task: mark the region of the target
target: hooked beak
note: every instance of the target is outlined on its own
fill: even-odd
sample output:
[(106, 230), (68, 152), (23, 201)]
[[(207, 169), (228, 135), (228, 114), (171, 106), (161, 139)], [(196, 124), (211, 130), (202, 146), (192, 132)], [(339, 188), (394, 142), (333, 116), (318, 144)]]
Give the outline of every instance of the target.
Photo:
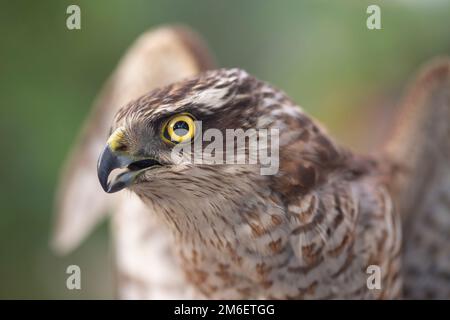
[[(129, 155), (123, 152), (114, 152), (108, 143), (100, 156), (97, 165), (97, 172), (100, 183), (104, 191), (108, 193), (113, 193), (119, 191), (133, 183), (133, 182), (138, 175), (146, 169), (161, 164), (157, 161), (152, 159), (143, 159), (138, 161)], [(116, 169), (124, 169), (124, 171), (117, 175), (110, 181), (108, 181), (111, 172)]]

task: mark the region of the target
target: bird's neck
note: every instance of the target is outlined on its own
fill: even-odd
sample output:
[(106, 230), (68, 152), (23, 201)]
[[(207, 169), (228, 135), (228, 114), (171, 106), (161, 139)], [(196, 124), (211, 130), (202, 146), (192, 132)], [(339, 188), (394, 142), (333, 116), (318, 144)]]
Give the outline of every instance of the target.
[[(189, 282), (199, 289), (205, 296), (219, 298), (226, 297), (241, 298), (245, 296), (255, 296), (261, 293), (261, 288), (269, 288), (271, 284), (269, 273), (289, 258), (289, 252), (285, 250), (288, 240), (286, 231), (287, 223), (284, 213), (279, 204), (279, 199), (266, 190), (260, 190), (260, 194), (242, 195), (241, 202), (236, 204), (230, 201), (222, 206), (219, 212), (208, 212), (218, 219), (199, 221), (198, 228), (193, 227), (190, 232), (182, 233), (175, 239), (182, 268)], [(258, 199), (250, 204), (249, 199)], [(245, 291), (241, 292), (235, 288), (241, 288)]]
[[(215, 289), (213, 283), (220, 284), (221, 291), (226, 292), (226, 288), (233, 288), (235, 283), (242, 281), (241, 285), (250, 288), (255, 288), (255, 282), (259, 286), (267, 286), (266, 272), (270, 269), (272, 264), (279, 263), (286, 259), (287, 252), (281, 252), (287, 241), (285, 229), (287, 222), (280, 198), (269, 189), (268, 184), (260, 181), (241, 180), (235, 177), (234, 182), (230, 184), (226, 183), (221, 186), (222, 190), (215, 190), (209, 194), (190, 193), (179, 190), (175, 198), (167, 199), (167, 190), (159, 190), (162, 194), (166, 194), (165, 201), (161, 201), (158, 194), (153, 193), (151, 197), (144, 200), (153, 212), (157, 213), (169, 227), (174, 239), (174, 248), (180, 260), (180, 264), (189, 281), (201, 290), (205, 295), (212, 296)], [(227, 292), (227, 297), (239, 294)], [(256, 274), (252, 271), (259, 270)]]

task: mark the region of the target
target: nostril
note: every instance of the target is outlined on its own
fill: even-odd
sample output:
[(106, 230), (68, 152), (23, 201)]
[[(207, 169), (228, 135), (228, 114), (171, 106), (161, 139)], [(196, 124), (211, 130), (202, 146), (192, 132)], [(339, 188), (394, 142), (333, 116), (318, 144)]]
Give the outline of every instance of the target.
[(157, 161), (152, 159), (143, 159), (145, 160), (140, 160), (132, 163), (128, 165), (128, 169), (132, 171), (135, 171), (151, 167), (156, 165), (160, 165), (161, 164)]
[(127, 151), (127, 149), (128, 149), (126, 145), (122, 144), (116, 147), (116, 151)]

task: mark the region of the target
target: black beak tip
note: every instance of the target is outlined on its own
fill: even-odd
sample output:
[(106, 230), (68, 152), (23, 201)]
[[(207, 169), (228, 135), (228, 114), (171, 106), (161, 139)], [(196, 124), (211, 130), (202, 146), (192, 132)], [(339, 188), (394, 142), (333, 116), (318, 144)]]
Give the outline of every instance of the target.
[(103, 190), (108, 193), (111, 193), (111, 187), (109, 183), (108, 182), (108, 174), (102, 173), (101, 176), (99, 171), (99, 176), (98, 174), (100, 184)]
[(116, 192), (121, 189), (115, 186), (108, 183), (108, 179), (111, 172), (113, 170), (120, 167), (117, 157), (113, 154), (109, 146), (106, 146), (99, 158), (97, 165), (97, 173), (100, 184), (105, 192), (110, 193)]
[[(97, 173), (100, 184), (106, 193), (114, 193), (123, 189), (132, 183), (136, 173), (144, 169), (161, 165), (158, 161), (151, 159), (145, 159), (133, 162), (132, 157), (121, 156), (114, 153), (108, 145), (107, 145), (100, 156), (97, 165)], [(109, 182), (109, 177), (112, 171), (121, 168), (128, 168), (128, 172), (123, 173), (117, 176), (110, 181)]]

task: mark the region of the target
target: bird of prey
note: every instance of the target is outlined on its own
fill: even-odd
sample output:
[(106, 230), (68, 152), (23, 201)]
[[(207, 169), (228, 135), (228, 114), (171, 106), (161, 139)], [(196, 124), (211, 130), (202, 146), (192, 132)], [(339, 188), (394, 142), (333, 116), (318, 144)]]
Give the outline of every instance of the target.
[[(183, 29), (164, 28), (142, 38), (120, 66), (95, 112), (71, 160), (62, 184), (55, 246), (61, 251), (68, 251), (80, 241), (106, 208), (113, 208), (113, 230), (115, 241), (119, 294), (123, 298), (348, 299), (389, 299), (407, 297), (449, 298), (450, 294), (450, 251), (448, 239), (450, 232), (450, 60), (443, 58), (426, 67), (411, 86), (389, 139), (372, 155), (358, 155), (334, 140), (321, 125), (281, 91), (240, 69), (213, 69), (206, 50), (196, 36)], [(180, 158), (174, 159), (174, 150), (182, 144), (188, 151), (208, 128), (224, 134), (228, 130), (278, 130), (279, 168), (275, 174), (261, 175), (261, 163), (197, 163), (191, 159), (195, 152), (176, 153)], [(379, 269), (379, 286), (368, 285), (372, 266)], [(224, 148), (219, 155), (226, 158), (237, 150)], [(150, 59), (153, 71), (144, 68)], [(94, 181), (96, 164), (99, 183)]]

